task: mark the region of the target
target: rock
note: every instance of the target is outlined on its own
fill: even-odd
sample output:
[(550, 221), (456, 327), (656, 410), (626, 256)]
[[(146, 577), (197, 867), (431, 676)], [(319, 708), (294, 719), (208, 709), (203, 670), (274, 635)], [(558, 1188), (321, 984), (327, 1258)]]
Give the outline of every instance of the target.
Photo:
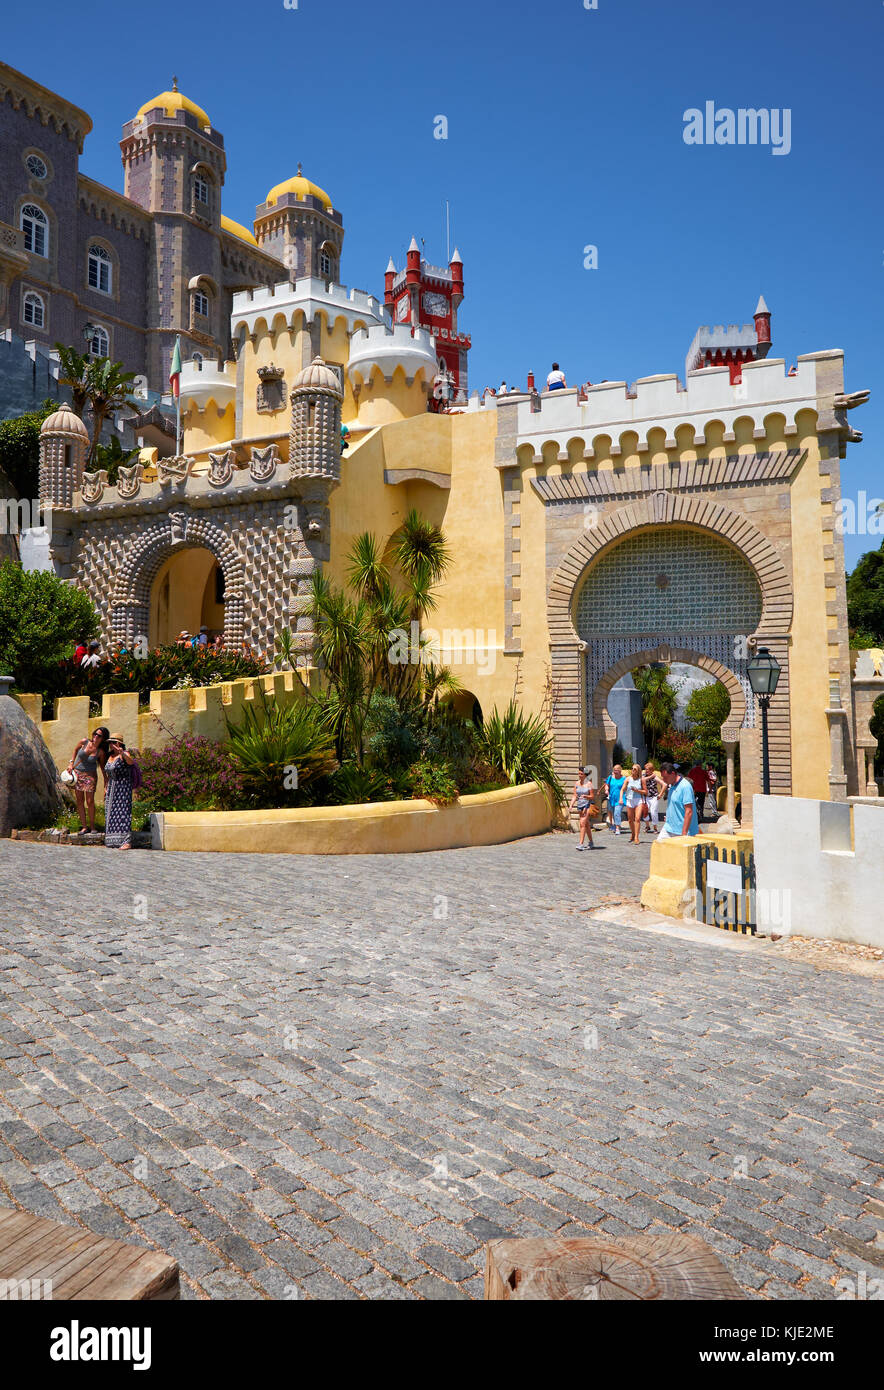
[(0, 698), (0, 836), (7, 837), (13, 828), (36, 826), (55, 820), (64, 807), (63, 790), (51, 755), (36, 726), (17, 702), (4, 693)]

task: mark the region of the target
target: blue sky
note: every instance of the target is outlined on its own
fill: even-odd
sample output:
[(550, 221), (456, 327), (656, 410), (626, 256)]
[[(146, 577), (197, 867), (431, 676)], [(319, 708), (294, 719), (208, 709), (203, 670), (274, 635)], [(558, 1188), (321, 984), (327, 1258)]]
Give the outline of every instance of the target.
[[(248, 224), (270, 186), (295, 172), (298, 160), (343, 212), (346, 230), (341, 276), (347, 284), (380, 293), (389, 254), (401, 263), (412, 233), (423, 239), (428, 260), (445, 260), (444, 200), (450, 201), (452, 233), (464, 260), (466, 295), (459, 324), (472, 335), (471, 385), (523, 382), (528, 369), (544, 374), (555, 356), (572, 380), (626, 379), (682, 369), (686, 350), (699, 323), (749, 322), (760, 291), (773, 312), (773, 354), (793, 362), (799, 353), (837, 347), (845, 349), (847, 389), (871, 388), (872, 401), (850, 417), (866, 436), (842, 464), (844, 494), (884, 497), (880, 460), (884, 423), (880, 341), (884, 238), (882, 214), (880, 60), (884, 45), (884, 6), (858, 0), (745, 0), (737, 7), (692, 0), (598, 0), (594, 11), (577, 0), (422, 3), (418, 0), (300, 0), (293, 11), (277, 0), (188, 5), (159, 0), (131, 12), (101, 0), (78, 6), (46, 0), (40, 7), (15, 6), (4, 15), (4, 60), (87, 109), (95, 121), (80, 167), (101, 182), (120, 188), (119, 127), (178, 74), (180, 89), (205, 108), (225, 138), (228, 160), (223, 210)], [(683, 112), (710, 99), (718, 107), (790, 108), (791, 152), (777, 157), (769, 147), (689, 146), (683, 142)], [(881, 536), (845, 537), (849, 566)], [(583, 247), (598, 246), (598, 270), (583, 269)], [(434, 116), (448, 119), (448, 140), (433, 139)]]

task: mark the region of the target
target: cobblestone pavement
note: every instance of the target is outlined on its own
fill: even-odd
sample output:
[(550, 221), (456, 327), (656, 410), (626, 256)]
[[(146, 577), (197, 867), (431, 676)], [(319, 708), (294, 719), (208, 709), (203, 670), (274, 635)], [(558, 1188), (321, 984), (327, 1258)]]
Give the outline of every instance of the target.
[(483, 1241), (498, 1234), (693, 1231), (714, 1246), (751, 1297), (834, 1298), (834, 1281), (882, 1276), (872, 1117), (881, 1070), (875, 1017), (878, 983), (780, 958), (677, 940), (590, 918), (590, 906), (638, 891), (650, 853), (605, 835), (602, 850), (577, 855), (573, 836), (551, 835), (507, 846), (412, 856), (325, 858), (129, 853), (2, 842), (0, 859), (0, 1201), (167, 1250), (181, 1262), (186, 1298), (457, 1298), (482, 1296)]

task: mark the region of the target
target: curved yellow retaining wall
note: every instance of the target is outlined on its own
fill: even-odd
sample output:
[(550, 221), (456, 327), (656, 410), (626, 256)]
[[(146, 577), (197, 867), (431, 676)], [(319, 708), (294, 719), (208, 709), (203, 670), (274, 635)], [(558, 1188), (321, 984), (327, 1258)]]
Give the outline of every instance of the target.
[(551, 817), (545, 797), (535, 783), (463, 797), (450, 806), (439, 807), (427, 800), (400, 801), (343, 806), (220, 812), (183, 812), (155, 813), (152, 817), (154, 847), (171, 851), (312, 854), (408, 853), (501, 843), (544, 832), (550, 827)]

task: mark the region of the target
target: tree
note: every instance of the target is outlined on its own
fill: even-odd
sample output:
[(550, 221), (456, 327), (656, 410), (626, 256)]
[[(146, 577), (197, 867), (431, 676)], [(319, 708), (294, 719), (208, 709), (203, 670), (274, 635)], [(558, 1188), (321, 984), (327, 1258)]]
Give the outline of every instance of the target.
[(846, 584), (849, 627), (853, 646), (862, 647), (881, 646), (884, 642), (884, 540), (879, 549), (867, 552), (860, 558), (854, 570), (847, 578)]
[(672, 724), (677, 706), (677, 696), (683, 682), (670, 680), (670, 666), (661, 663), (653, 665), (635, 668), (632, 673), (633, 681), (642, 696), (642, 723), (649, 757), (655, 757), (661, 735), (669, 729)]
[(118, 480), (120, 468), (127, 466), (137, 460), (140, 454), (140, 449), (136, 447), (130, 450), (124, 450), (120, 442), (118, 435), (114, 434), (108, 444), (100, 444), (96, 450), (95, 467), (106, 471), (109, 485), (115, 485)]
[(57, 404), (47, 399), (39, 409), (5, 421), (0, 426), (0, 468), (18, 495), (23, 498), (36, 499), (38, 494), (39, 452), (40, 428), (45, 419), (57, 408)]
[(378, 692), (402, 700), (416, 700), (426, 707), (436, 703), (440, 694), (461, 688), (449, 670), (428, 663), (422, 639), (417, 653), (412, 642), (412, 623), (419, 624), (436, 602), (432, 586), (444, 576), (451, 559), (441, 530), (411, 510), (391, 543), (386, 560), (376, 537), (366, 532), (356, 537), (348, 557), (348, 590), (335, 588), (321, 572), (312, 578), (311, 611), (316, 625), (316, 660), (325, 670), (330, 689), (329, 704), (339, 761), (343, 761), (347, 749), (361, 766), (364, 758), (364, 732), (373, 696)]
[(91, 358), (80, 353), (76, 349), (56, 343), (56, 350), (59, 354), (61, 370), (58, 381), (70, 389), (73, 411), (83, 419), (88, 408), (91, 418), (91, 441), (86, 465), (93, 465), (97, 460), (101, 432), (107, 420), (113, 417), (116, 411), (125, 406), (135, 404), (131, 396), (135, 373), (124, 370), (122, 362), (113, 362), (108, 358)]
[(719, 764), (724, 755), (724, 750), (720, 735), (721, 728), (730, 713), (731, 701), (725, 686), (721, 682), (715, 681), (695, 689), (688, 700), (685, 712), (687, 720), (692, 727), (691, 732), (694, 742), (694, 754), (701, 761)]
[(73, 412), (82, 418), (89, 401), (89, 372), (92, 360), (74, 348), (56, 342), (55, 349), (59, 355), (60, 363), (59, 383), (68, 387), (71, 393), (71, 401)]
[(41, 693), (61, 661), (71, 658), (76, 642), (96, 636), (100, 627), (97, 611), (86, 593), (64, 582), (50, 571), (26, 572), (10, 560), (0, 565), (0, 674), (13, 674), (18, 692)]

